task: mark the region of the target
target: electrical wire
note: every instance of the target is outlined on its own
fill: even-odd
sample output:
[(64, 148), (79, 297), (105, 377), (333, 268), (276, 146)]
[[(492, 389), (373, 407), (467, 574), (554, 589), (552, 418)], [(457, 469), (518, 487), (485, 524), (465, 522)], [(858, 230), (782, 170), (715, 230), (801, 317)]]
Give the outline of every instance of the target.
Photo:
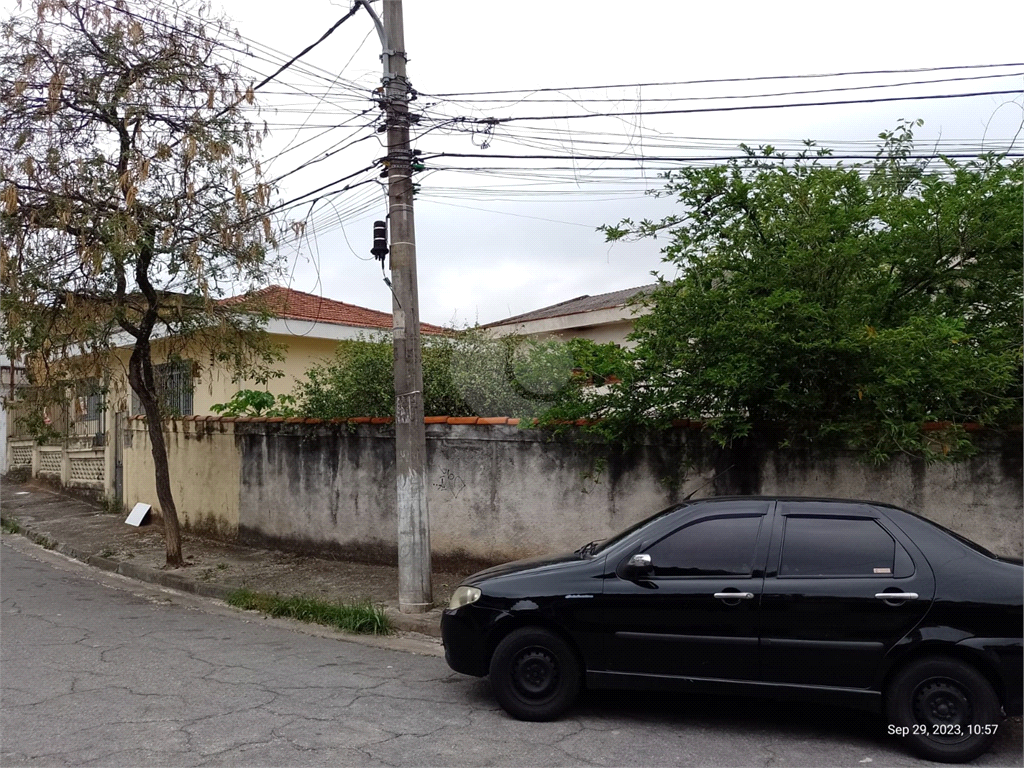
[(559, 92), (569, 91), (668, 86), (681, 85), (714, 84), (737, 82), (822, 78), (890, 74), (899, 74), (977, 69), (1015, 67), (1024, 66), (1024, 62), (1001, 64), (982, 64), (900, 69), (849, 71), (844, 72), (786, 75), (773, 75), (746, 77), (706, 79), (683, 81), (636, 83), (625, 84), (546, 87), (527, 89), (513, 89), (467, 92), (427, 93), (420, 91), (421, 95), (430, 97), (447, 98), (459, 96), (471, 96), (505, 94)]
[(661, 115), (687, 114), (809, 107), (820, 107), (905, 101), (933, 100), (1014, 94), (1020, 94), (1020, 89), (950, 94), (883, 97), (866, 99), (758, 105), (750, 105), (667, 110), (647, 110), (632, 112), (611, 112), (561, 115), (536, 115), (493, 118), (466, 119), (464, 122), (478, 124), (500, 124), (512, 122), (559, 120), (571, 120), (598, 117), (616, 117), (642, 115), (646, 116)]

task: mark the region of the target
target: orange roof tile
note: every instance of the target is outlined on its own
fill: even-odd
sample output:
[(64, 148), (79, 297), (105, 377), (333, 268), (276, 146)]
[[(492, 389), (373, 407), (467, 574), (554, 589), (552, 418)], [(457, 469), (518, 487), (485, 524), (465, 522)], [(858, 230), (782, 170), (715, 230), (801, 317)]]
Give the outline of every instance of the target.
[[(390, 313), (381, 312), (280, 286), (272, 285), (266, 288), (243, 295), (224, 299), (222, 303), (235, 303), (246, 301), (281, 318), (301, 320), (391, 331), (393, 321)], [(421, 333), (437, 335), (447, 333), (442, 327), (420, 322)]]

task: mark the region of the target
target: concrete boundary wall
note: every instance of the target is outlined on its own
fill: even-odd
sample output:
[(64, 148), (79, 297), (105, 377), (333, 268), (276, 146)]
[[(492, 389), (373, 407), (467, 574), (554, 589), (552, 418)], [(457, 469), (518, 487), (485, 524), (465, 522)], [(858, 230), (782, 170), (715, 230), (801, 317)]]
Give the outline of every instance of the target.
[[(503, 420), (437, 419), (427, 425), (428, 471), (432, 550), (435, 558), (492, 562), (573, 549), (593, 539), (605, 538), (700, 488), (697, 497), (745, 494), (784, 494), (868, 499), (896, 504), (932, 519), (1004, 555), (1022, 554), (1022, 447), (1020, 433), (982, 435), (980, 455), (956, 465), (934, 464), (900, 456), (881, 469), (864, 465), (853, 451), (776, 449), (774, 440), (753, 438), (723, 450), (696, 429), (676, 429), (623, 453), (595, 441), (559, 442), (536, 430), (522, 430)], [(170, 423), (167, 430), (173, 490), (182, 524), (187, 528), (245, 542), (378, 562), (396, 561), (395, 528), (394, 428), (384, 419), (337, 423), (274, 419), (201, 418)], [(132, 419), (125, 429), (125, 505), (144, 500), (157, 508), (146, 423)]]

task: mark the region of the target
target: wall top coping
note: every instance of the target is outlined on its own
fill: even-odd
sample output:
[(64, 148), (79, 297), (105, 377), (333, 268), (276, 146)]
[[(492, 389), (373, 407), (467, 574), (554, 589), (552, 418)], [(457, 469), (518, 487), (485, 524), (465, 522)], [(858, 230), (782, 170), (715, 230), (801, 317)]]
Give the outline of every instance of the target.
[(81, 456), (87, 454), (94, 457), (103, 457), (106, 451), (102, 448), (79, 448), (77, 449), (68, 449), (67, 453), (71, 456)]
[[(332, 424), (369, 424), (378, 425), (393, 424), (393, 417), (357, 417), (326, 419), (295, 417), (234, 417), (207, 415), (197, 415), (168, 419), (167, 422), (204, 422), (208, 423), (305, 424), (313, 425)], [(519, 426), (522, 419), (507, 417), (473, 417), (427, 416), (423, 419), (426, 425), (439, 424), (477, 426)], [(706, 426), (705, 421), (685, 419), (676, 419), (671, 422), (673, 428), (699, 430)], [(951, 421), (923, 422), (921, 426), (922, 431), (939, 431), (955, 425)], [(573, 421), (566, 420), (551, 422), (556, 425), (589, 426), (601, 420), (580, 419)], [(976, 423), (964, 423), (959, 425), (969, 432), (985, 431), (986, 426)], [(1012, 424), (1005, 427), (1010, 431), (1021, 431), (1024, 425), (1020, 424)], [(145, 415), (135, 415), (127, 420), (146, 422)], [(535, 426), (539, 423), (537, 419), (533, 419), (529, 426)], [(33, 443), (33, 440), (17, 442)]]

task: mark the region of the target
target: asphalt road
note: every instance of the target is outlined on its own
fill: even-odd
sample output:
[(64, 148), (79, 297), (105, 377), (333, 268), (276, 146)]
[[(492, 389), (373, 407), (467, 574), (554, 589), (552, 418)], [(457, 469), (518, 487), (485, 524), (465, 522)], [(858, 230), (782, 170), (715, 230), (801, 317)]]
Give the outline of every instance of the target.
[[(487, 682), (451, 673), (432, 643), (399, 638), (377, 647), (289, 622), (239, 612), (220, 603), (133, 582), (35, 547), (19, 537), (5, 536), (0, 552), (0, 763), (4, 766), (96, 765), (100, 766), (523, 765), (875, 766), (928, 765), (907, 755), (877, 717), (837, 708), (784, 705), (737, 699), (711, 699), (607, 693), (587, 695), (565, 720), (543, 724), (520, 723), (506, 716), (492, 699)], [(978, 765), (1022, 765), (1019, 722), (1004, 729), (995, 751), (976, 761)]]

